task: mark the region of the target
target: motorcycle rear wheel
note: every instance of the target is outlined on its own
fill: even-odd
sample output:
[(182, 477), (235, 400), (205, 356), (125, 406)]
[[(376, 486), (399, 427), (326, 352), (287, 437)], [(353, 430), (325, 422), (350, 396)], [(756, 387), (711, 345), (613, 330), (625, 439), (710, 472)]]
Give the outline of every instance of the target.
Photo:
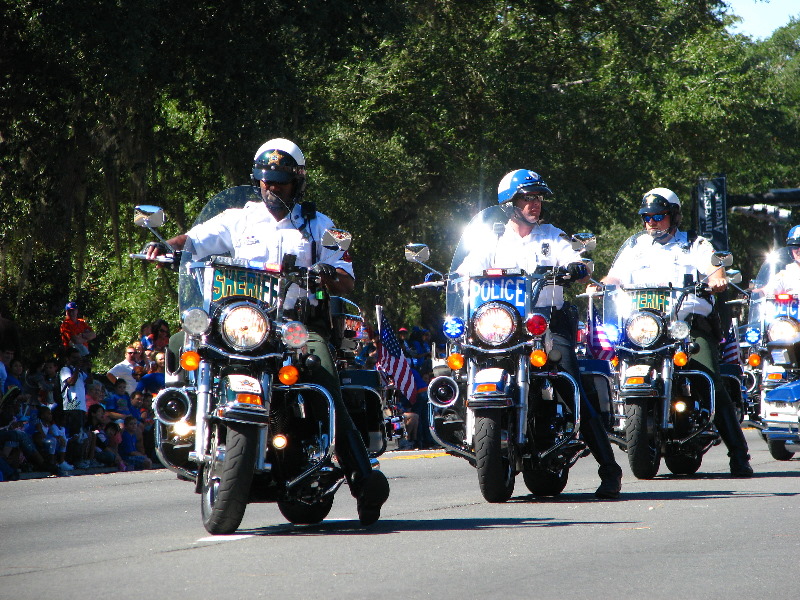
[(787, 450), (785, 441), (781, 440), (768, 440), (767, 442), (770, 454), (775, 460), (782, 461), (789, 461), (794, 455), (794, 453)]
[(508, 455), (508, 450), (502, 450), (502, 409), (482, 409), (475, 411), (475, 428), (474, 443), (479, 483), (482, 494), (486, 501), (493, 503), (500, 503), (505, 502), (512, 496), (515, 483), (515, 472)]
[(311, 505), (296, 501), (277, 501), (279, 510), (286, 520), (293, 524), (308, 525), (320, 523), (327, 517), (332, 508), (333, 500), (333, 495)]
[(522, 473), (525, 484), (528, 489), (534, 496), (541, 497), (553, 497), (559, 495), (563, 490), (568, 482), (569, 470), (565, 468), (555, 473), (545, 469), (535, 468), (528, 470), (523, 469)]
[(691, 475), (697, 472), (702, 463), (702, 455), (695, 454), (689, 455), (682, 454), (680, 455), (665, 456), (664, 460), (667, 467), (674, 475)]
[[(234, 533), (243, 519), (249, 497), (256, 457), (258, 442), (258, 427), (254, 425), (236, 423), (220, 424), (212, 425), (210, 454), (212, 461), (203, 468), (201, 491), (201, 513), (204, 526), (208, 532), (214, 535), (222, 535)], [(224, 430), (225, 440), (221, 439)], [(219, 460), (220, 455), (225, 458)]]
[(625, 405), (626, 424), (625, 431), (629, 464), (634, 475), (639, 479), (651, 479), (657, 475), (661, 460), (661, 446), (656, 424), (656, 412), (654, 403), (650, 402), (634, 403)]

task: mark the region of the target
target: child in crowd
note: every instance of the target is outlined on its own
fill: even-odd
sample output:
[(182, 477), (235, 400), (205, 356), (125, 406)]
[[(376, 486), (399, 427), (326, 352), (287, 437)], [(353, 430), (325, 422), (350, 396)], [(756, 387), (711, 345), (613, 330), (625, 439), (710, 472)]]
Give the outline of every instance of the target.
[(127, 465), (119, 453), (119, 447), (121, 440), (120, 425), (115, 421), (110, 421), (105, 427), (106, 449), (113, 454), (115, 463), (120, 471), (125, 471), (128, 469)]
[(104, 404), (107, 414), (110, 418), (121, 421), (126, 417), (132, 415), (130, 401), (130, 397), (126, 390), (126, 382), (121, 378), (115, 382), (112, 392), (106, 398)]
[(138, 422), (134, 416), (130, 415), (124, 419), (124, 428), (122, 432), (122, 440), (119, 446), (119, 452), (125, 462), (131, 465), (136, 469), (148, 469), (152, 468), (152, 461), (147, 456), (145, 452), (142, 432)]
[(73, 471), (75, 467), (65, 460), (65, 456), (67, 448), (67, 436), (63, 421), (63, 413), (60, 413), (62, 417), (60, 425), (55, 422), (53, 414), (50, 408), (42, 405), (39, 409), (39, 422), (37, 426), (37, 439), (42, 439), (44, 445), (46, 449), (45, 459), (51, 464), (56, 465), (60, 471)]

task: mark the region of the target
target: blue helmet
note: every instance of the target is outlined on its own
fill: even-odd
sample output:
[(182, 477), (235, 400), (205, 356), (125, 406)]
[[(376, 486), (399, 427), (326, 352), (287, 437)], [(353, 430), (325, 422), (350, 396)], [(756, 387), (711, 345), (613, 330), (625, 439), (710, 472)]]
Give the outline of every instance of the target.
[(517, 193), (539, 193), (546, 197), (552, 195), (552, 192), (545, 182), (536, 172), (524, 169), (519, 169), (507, 173), (501, 180), (498, 186), (498, 203), (502, 204), (506, 202), (510, 202)]
[(786, 243), (787, 246), (800, 246), (800, 225), (797, 225), (791, 228), (787, 236)]

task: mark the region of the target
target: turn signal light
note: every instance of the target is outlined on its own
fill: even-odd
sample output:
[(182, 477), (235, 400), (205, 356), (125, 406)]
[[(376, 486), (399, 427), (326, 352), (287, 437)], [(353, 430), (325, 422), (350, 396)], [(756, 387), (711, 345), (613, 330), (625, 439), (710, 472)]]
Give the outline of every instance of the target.
[(281, 434), (276, 434), (272, 439), (272, 445), (277, 449), (281, 449), (285, 448), (288, 444), (288, 440), (285, 435)]
[(477, 392), (492, 392), (497, 391), (497, 385), (493, 383), (488, 383), (484, 384), (479, 384), (476, 389)]
[(447, 363), (450, 369), (454, 371), (460, 370), (464, 365), (464, 358), (462, 354), (454, 353), (447, 357)]
[(687, 408), (687, 406), (686, 402), (682, 400), (677, 400), (674, 405), (674, 408), (676, 412), (681, 413), (685, 412)]
[(238, 403), (255, 405), (262, 406), (262, 401), (260, 396), (256, 394), (251, 394), (241, 393), (236, 395), (236, 400)]
[(616, 368), (617, 368), (619, 364), (619, 360), (618, 356), (615, 355), (611, 360), (610, 362), (613, 367)]
[(200, 357), (198, 353), (194, 351), (187, 351), (182, 354), (180, 361), (181, 366), (184, 370), (191, 371), (198, 370), (200, 362)]
[(297, 368), (292, 365), (288, 365), (281, 368), (278, 373), (278, 377), (281, 382), (286, 385), (293, 385), (298, 381), (299, 377), (299, 372)]
[(539, 349), (532, 352), (530, 359), (531, 364), (536, 367), (540, 367), (544, 366), (547, 362), (547, 353), (543, 350)]
[(761, 356), (758, 354), (749, 354), (747, 361), (748, 363), (751, 367), (756, 367), (760, 366), (761, 362)]
[(779, 380), (783, 379), (783, 374), (781, 373), (771, 373), (767, 374), (766, 379), (771, 380)]
[(673, 359), (674, 364), (679, 367), (683, 367), (687, 365), (688, 361), (688, 356), (685, 352), (679, 351), (674, 354)]
[(630, 377), (626, 378), (626, 385), (641, 385), (645, 383), (645, 378), (640, 376), (635, 376), (637, 377)]

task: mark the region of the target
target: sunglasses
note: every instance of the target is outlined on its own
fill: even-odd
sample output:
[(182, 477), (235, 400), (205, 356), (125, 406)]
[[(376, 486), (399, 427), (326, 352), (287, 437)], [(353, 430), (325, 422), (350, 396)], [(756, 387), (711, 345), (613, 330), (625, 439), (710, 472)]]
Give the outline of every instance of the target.
[(644, 223), (648, 223), (652, 220), (653, 222), (658, 223), (663, 222), (664, 218), (668, 216), (668, 214), (655, 214), (653, 215), (641, 215)]

